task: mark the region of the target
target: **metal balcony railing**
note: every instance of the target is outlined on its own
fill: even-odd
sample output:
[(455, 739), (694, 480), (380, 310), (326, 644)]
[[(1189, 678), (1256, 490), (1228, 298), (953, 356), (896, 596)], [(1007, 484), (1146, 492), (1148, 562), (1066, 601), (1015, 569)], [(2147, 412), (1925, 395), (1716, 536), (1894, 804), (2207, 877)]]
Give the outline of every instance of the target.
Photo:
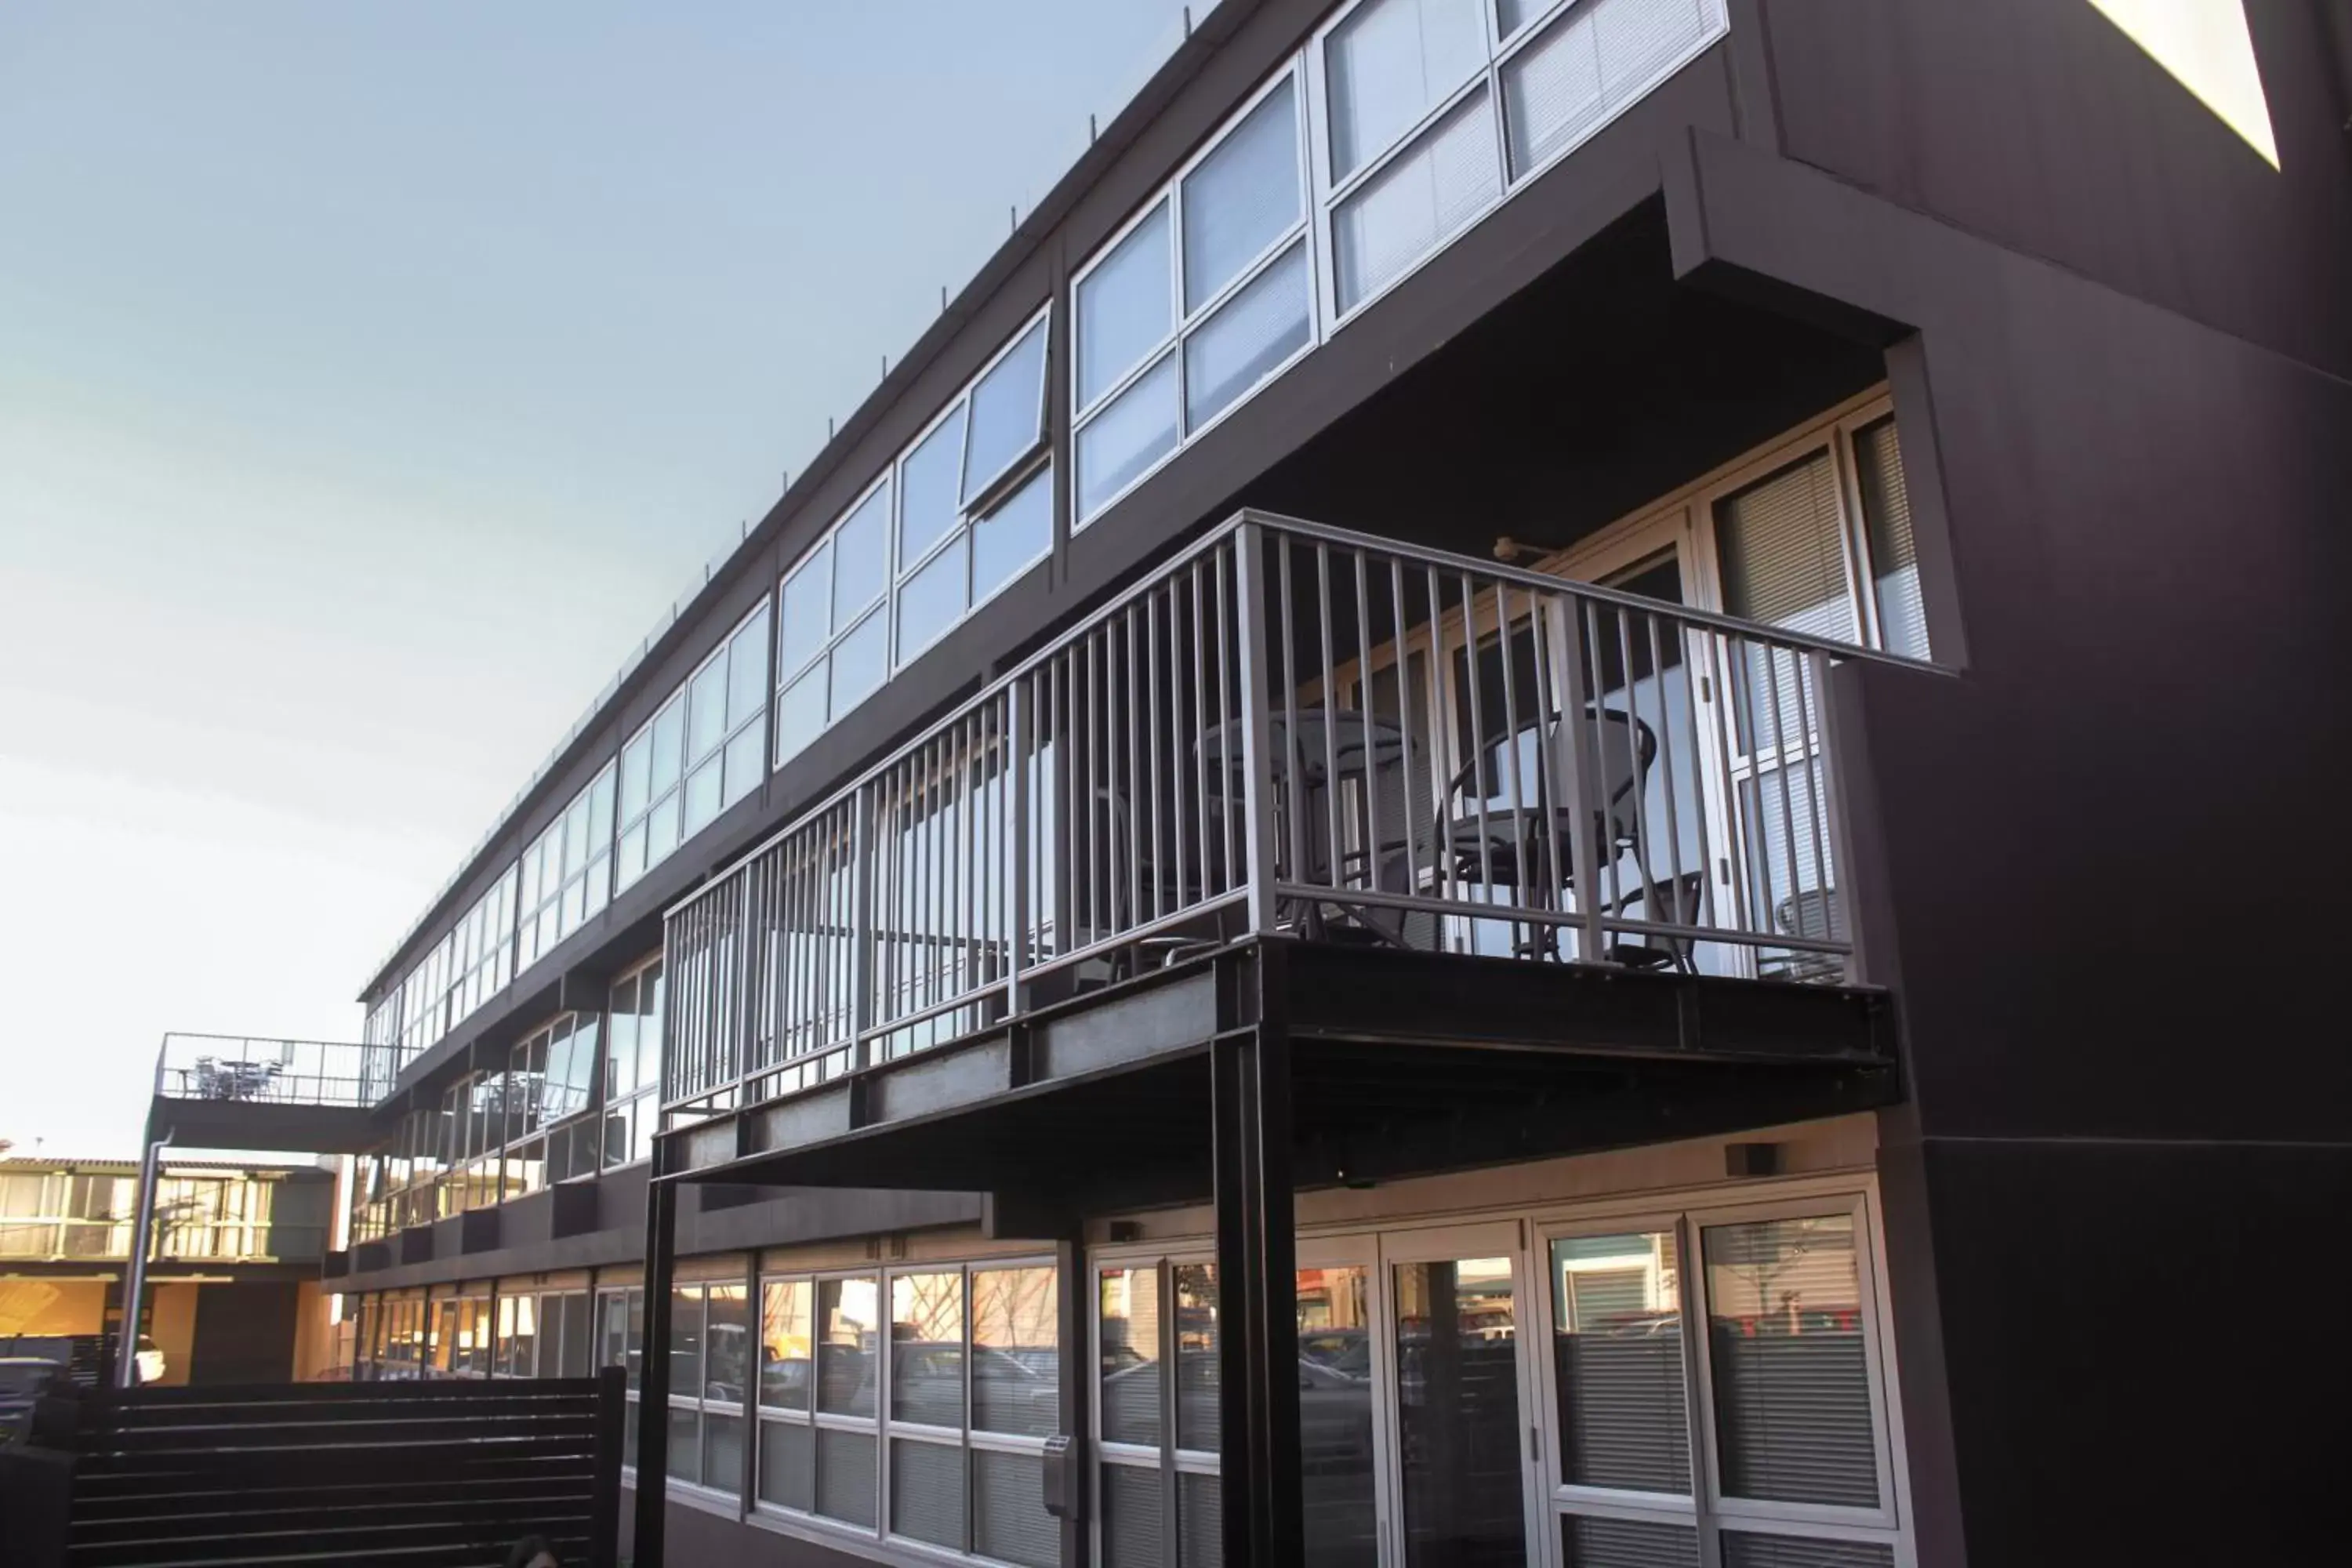
[(366, 1107), (390, 1088), (388, 1079), (379, 1085), (366, 1069), (368, 1047), (353, 1044), (173, 1033), (164, 1036), (156, 1068), (155, 1094), (163, 1099), (305, 1106)]
[(769, 1098), (984, 1026), (1060, 987), (1065, 994), (1256, 931), (1407, 948), (1804, 981), (1849, 979), (1854, 955), (1838, 870), (1846, 864), (1834, 733), (1823, 700), (1832, 663), (1885, 656), (1654, 600), (1310, 523), (1244, 512), (1117, 598), (668, 911), (665, 1106), (676, 1112)]

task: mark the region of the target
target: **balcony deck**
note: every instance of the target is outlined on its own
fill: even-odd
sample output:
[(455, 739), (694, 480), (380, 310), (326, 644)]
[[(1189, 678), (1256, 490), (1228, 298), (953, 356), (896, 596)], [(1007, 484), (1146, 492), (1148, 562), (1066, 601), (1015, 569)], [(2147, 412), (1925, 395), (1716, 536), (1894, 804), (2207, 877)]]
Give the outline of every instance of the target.
[[(1888, 1010), (1851, 937), (1838, 742), (1827, 697), (1835, 663), (1883, 657), (1680, 606), (1291, 520), (1244, 513), (1135, 585), (668, 912), (665, 1172), (719, 1180), (980, 1189), (1051, 1150), (1103, 1149), (1067, 1173), (1165, 1166), (1194, 1192), (1206, 1170), (1208, 1049), (1236, 1030), (1279, 1028), (1288, 1040), (1301, 1182), (1465, 1164), (1880, 1104), (1894, 1091)], [(1496, 1113), (1464, 1121), (1465, 1096)]]
[(159, 1053), (148, 1124), (150, 1142), (167, 1135), (181, 1148), (355, 1154), (382, 1140), (372, 1115), (377, 1096), (362, 1070), (366, 1049), (355, 1044), (175, 1033), (166, 1035)]

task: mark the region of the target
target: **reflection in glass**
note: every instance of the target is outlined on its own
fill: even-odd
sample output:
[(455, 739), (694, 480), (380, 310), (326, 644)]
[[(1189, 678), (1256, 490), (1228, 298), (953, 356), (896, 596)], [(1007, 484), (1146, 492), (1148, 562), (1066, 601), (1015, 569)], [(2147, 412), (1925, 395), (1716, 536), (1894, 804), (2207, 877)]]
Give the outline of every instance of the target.
[(1527, 1562), (1520, 1458), (1523, 1448), (1515, 1342), (1515, 1289), (1508, 1258), (1400, 1264), (1395, 1269), (1398, 1442), (1405, 1563), (1416, 1568), (1504, 1568)]
[(1709, 1321), (1709, 1347), (1722, 1489), (1729, 1496), (1781, 1501), (1874, 1508), (1879, 1500), (1873, 1414), (1853, 1215), (1834, 1215), (1707, 1227), (1703, 1235)]
[(971, 1418), (976, 1430), (1047, 1436), (1059, 1429), (1059, 1361), (1055, 1270), (1050, 1267), (974, 1270), (971, 1279), (973, 1368)]
[(837, 720), (882, 684), (887, 670), (887, 616), (877, 610), (843, 637), (832, 655), (828, 712), (830, 720)]
[(743, 1422), (741, 1416), (711, 1411), (704, 1415), (704, 1451), (702, 1462), (702, 1485), (732, 1496), (740, 1491), (743, 1458)]
[(1101, 1536), (1105, 1568), (1161, 1568), (1166, 1512), (1160, 1469), (1107, 1463), (1100, 1469)]
[(896, 1275), (891, 1281), (891, 1415), (894, 1420), (941, 1426), (961, 1426), (964, 1403), (962, 1278), (960, 1270), (934, 1273)]
[(747, 1398), (751, 1331), (746, 1286), (738, 1282), (711, 1285), (708, 1290), (706, 1354), (701, 1396), (713, 1401), (740, 1404)]
[(1560, 1479), (1567, 1484), (1687, 1494), (1691, 1489), (1677, 1254), (1672, 1231), (1556, 1238), (1550, 1245), (1554, 1344), (1559, 1402)]
[(1298, 1269), (1296, 1276), (1302, 1494), (1307, 1568), (1377, 1568), (1379, 1537), (1376, 1513), (1369, 1269), (1352, 1267)]
[(761, 1328), (761, 1362), (758, 1399), (761, 1406), (803, 1412), (810, 1408), (812, 1385), (811, 1284), (804, 1279), (763, 1284)]
[(1100, 1363), (1100, 1429), (1103, 1441), (1157, 1447), (1161, 1439), (1160, 1342), (1158, 1271), (1148, 1266), (1103, 1269), (1098, 1278), (1098, 1331)]
[(832, 545), (835, 562), (832, 605), (832, 625), (836, 630), (846, 626), (857, 615), (878, 600), (887, 581), (889, 568), (888, 520), (892, 491), (889, 482), (881, 483), (838, 527)]
[(966, 608), (968, 589), (967, 539), (959, 535), (903, 584), (898, 595), (896, 658), (902, 665), (939, 637), (961, 617)]
[(700, 1286), (678, 1286), (672, 1289), (668, 1351), (668, 1388), (673, 1394), (688, 1397), (699, 1397), (703, 1377), (703, 1291)]
[(1215, 1453), (1221, 1445), (1218, 1298), (1214, 1265), (1203, 1263), (1176, 1265), (1172, 1270), (1175, 1311), (1177, 1414), (1176, 1444), (1181, 1448)]
[(817, 1285), (817, 1331), (818, 1408), (821, 1412), (870, 1417), (876, 1414), (874, 1361), (879, 1313), (879, 1289), (874, 1279), (824, 1280)]

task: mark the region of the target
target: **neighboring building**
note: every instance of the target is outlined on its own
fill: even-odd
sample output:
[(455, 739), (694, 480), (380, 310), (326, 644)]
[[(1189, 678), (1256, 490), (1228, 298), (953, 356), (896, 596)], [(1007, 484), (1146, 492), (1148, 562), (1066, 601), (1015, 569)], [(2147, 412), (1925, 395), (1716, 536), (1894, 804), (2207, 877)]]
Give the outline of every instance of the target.
[[(336, 1174), (318, 1166), (172, 1160), (161, 1167), (141, 1338), (152, 1342), (164, 1384), (267, 1382), (311, 1377), (336, 1365), (320, 1268), (333, 1237)], [(0, 1356), (25, 1342), (119, 1333), (138, 1209), (139, 1162), (0, 1157)]]
[[(2341, 1227), (2348, 1084), (2324, 889), (2334, 888), (2352, 462), (2352, 79), (2343, 13), (2315, 0), (2165, 8), (2120, 1), (1231, 0), (1214, 9), (726, 561), (682, 601), (365, 985), (365, 1039), (307, 1076), (362, 1159), (348, 1253), (330, 1260), (365, 1377), (634, 1370), (673, 1562), (1706, 1565), (2317, 1560), (2319, 1457), (2347, 1391), (2331, 1342), (2278, 1281)], [(158, 1123), (278, 1114), (254, 1096), (164, 1084)], [(2210, 24), (2193, 49), (2145, 28), (2164, 13)]]

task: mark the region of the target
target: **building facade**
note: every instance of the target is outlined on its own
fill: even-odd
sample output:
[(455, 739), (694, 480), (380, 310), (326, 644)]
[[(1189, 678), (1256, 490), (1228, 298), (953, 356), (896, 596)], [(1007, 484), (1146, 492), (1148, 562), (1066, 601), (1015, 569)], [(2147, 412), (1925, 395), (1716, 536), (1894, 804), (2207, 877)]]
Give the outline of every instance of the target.
[[(146, 1380), (167, 1384), (301, 1380), (340, 1370), (347, 1359), (336, 1343), (320, 1269), (335, 1237), (336, 1176), (321, 1166), (167, 1160), (158, 1175), (145, 1296), (138, 1329)], [(47, 1353), (65, 1342), (120, 1334), (137, 1222), (140, 1168), (138, 1162), (0, 1158), (0, 1355)]]
[[(2347, 1082), (2317, 905), (2343, 858), (2325, 821), (2347, 649), (2336, 500), (2352, 481), (2352, 26), (2320, 2), (1230, 0), (1217, 6), (603, 697), (365, 987), (365, 1035), (330, 1079), (362, 1172), (328, 1285), (347, 1301), (361, 1377), (634, 1372), (643, 1561), (806, 1563), (1852, 1565), (2290, 1558), (2315, 1542), (2314, 1449), (2345, 1382), (2298, 1311), (2221, 1341), (2212, 1283), (2266, 1278), (2341, 1220)], [(2266, 921), (2218, 921), (2256, 887)]]

